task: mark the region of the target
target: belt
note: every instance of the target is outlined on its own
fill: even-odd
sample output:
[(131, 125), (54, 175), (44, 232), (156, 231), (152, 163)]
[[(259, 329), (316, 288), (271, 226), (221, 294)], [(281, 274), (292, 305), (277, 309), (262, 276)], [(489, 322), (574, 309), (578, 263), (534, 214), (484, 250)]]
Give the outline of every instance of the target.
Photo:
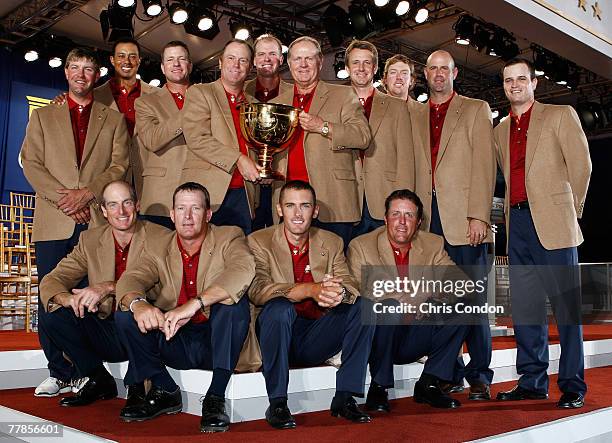
[(529, 202), (527, 201), (523, 201), (510, 206), (512, 210), (513, 209), (528, 209), (529, 207)]

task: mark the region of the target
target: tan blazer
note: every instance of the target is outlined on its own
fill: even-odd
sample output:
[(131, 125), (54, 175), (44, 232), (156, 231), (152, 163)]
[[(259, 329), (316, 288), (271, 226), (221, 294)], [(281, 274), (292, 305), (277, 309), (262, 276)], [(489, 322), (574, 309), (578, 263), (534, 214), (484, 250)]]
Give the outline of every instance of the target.
[(135, 132), (138, 138), (140, 149), (147, 152), (141, 156), (143, 160), (143, 188), (140, 197), (141, 213), (151, 215), (168, 217), (172, 206), (172, 196), (174, 191), (181, 183), (181, 177), (186, 157), (187, 149), (182, 127), (182, 112), (178, 108), (168, 88), (160, 88), (157, 93), (139, 97), (135, 102), (136, 114), (136, 121)]
[[(489, 106), (486, 102), (455, 94), (450, 104), (443, 127), (435, 172), (436, 195), (444, 234), (450, 245), (465, 245), (470, 242), (466, 235), (468, 228), (468, 218), (474, 218), (490, 224), (490, 219), (496, 172), (491, 113)], [(422, 137), (419, 144), (422, 149), (415, 149), (416, 167), (416, 192), (424, 204), (424, 217), (422, 228), (428, 231), (431, 219), (432, 177), (429, 121), (429, 106), (417, 107), (417, 123), (420, 127), (419, 133)], [(484, 242), (493, 242), (490, 230)]]
[[(24, 174), (37, 195), (32, 241), (42, 241), (68, 239), (74, 232), (75, 222), (56, 207), (62, 196), (55, 191), (60, 188), (78, 189), (87, 187), (94, 195), (97, 202), (101, 202), (103, 186), (114, 180), (123, 179), (128, 165), (128, 147), (130, 143), (126, 125), (122, 115), (99, 102), (93, 101), (83, 155), (80, 168), (77, 164), (76, 150), (67, 102), (57, 106), (48, 106), (34, 110), (31, 114), (21, 152)], [(106, 223), (97, 203), (90, 203), (91, 227)]]
[[(244, 91), (250, 101), (256, 101), (255, 97), (256, 87), (256, 78), (246, 81), (244, 87)], [(285, 82), (283, 79), (280, 79), (279, 88), (279, 96), (289, 91), (293, 91), (293, 84)]]
[[(143, 160), (142, 156), (143, 150), (139, 147), (136, 128), (135, 127), (129, 152), (129, 167), (126, 176), (126, 180), (130, 183), (134, 182), (138, 196), (142, 195), (141, 194), (143, 183), (142, 178)], [(94, 89), (94, 99), (104, 104), (114, 110), (120, 112), (113, 95), (110, 85), (110, 80)], [(145, 95), (157, 92), (159, 88), (154, 87), (139, 79), (141, 89), (141, 97)]]
[[(531, 213), (538, 237), (543, 246), (549, 250), (578, 246), (584, 240), (577, 221), (582, 215), (592, 167), (586, 138), (575, 110), (570, 106), (564, 106), (543, 104), (536, 101), (533, 106), (529, 124), (525, 163), (525, 183)], [(502, 169), (506, 183), (505, 208), (507, 223), (509, 219), (510, 154), (509, 150), (510, 118), (506, 118), (494, 130), (499, 165)]]
[[(366, 149), (370, 144), (372, 136), (361, 105), (352, 87), (328, 84), (320, 80), (315, 90), (309, 113), (321, 117), (324, 121), (328, 121), (331, 129), (332, 138), (327, 138), (320, 134), (310, 132), (304, 134), (304, 145), (305, 159), (311, 185), (315, 188), (320, 208), (318, 219), (323, 222), (355, 222), (361, 219), (361, 204), (355, 168), (355, 162), (358, 157), (357, 149)], [(286, 175), (289, 149), (274, 156), (274, 168)], [(293, 101), (293, 88), (271, 101), (291, 105)], [(275, 181), (273, 185), (273, 205), (278, 202), (283, 182)]]
[[(279, 224), (268, 228), (254, 232), (247, 237), (249, 246), (255, 258), (256, 269), (255, 277), (249, 290), (249, 298), (256, 306), (261, 307), (268, 301), (276, 297), (286, 297), (289, 291), (295, 286), (291, 255), (284, 232), (284, 225)], [(350, 303), (354, 303), (359, 293), (357, 289), (358, 285), (349, 272), (343, 250), (343, 242), (341, 238), (331, 232), (311, 227), (309, 241), (309, 262), (314, 282), (323, 280), (325, 274), (332, 274), (343, 279), (343, 284), (351, 294)]]
[[(184, 134), (188, 149), (182, 175), (182, 182), (193, 181), (204, 185), (210, 193), (212, 210), (216, 211), (222, 203), (229, 186), (237, 161), (241, 155), (237, 136), (230, 108), (223, 85), (220, 79), (212, 83), (193, 85), (188, 89), (182, 114)], [(245, 185), (251, 216), (254, 217), (254, 212), (257, 203), (256, 186), (245, 180)], [(254, 154), (250, 152), (251, 157), (255, 158)]]
[[(79, 242), (68, 256), (62, 259), (55, 269), (45, 276), (40, 285), (40, 297), (45, 310), (52, 312), (61, 306), (49, 301), (57, 294), (71, 294), (71, 290), (86, 276), (91, 286), (102, 282), (115, 281), (115, 244), (111, 228), (109, 224), (84, 231), (80, 236)], [(168, 232), (167, 228), (145, 221), (137, 221), (134, 234), (130, 243), (126, 269), (130, 269), (138, 264), (144, 252), (146, 241), (152, 241)], [(106, 318), (112, 310), (114, 293), (100, 304), (98, 314), (99, 318)], [(152, 288), (154, 292), (160, 288)]]
[(415, 171), (413, 138), (409, 111), (405, 102), (375, 90), (369, 122), (370, 129), (373, 138), (365, 154), (363, 162), (358, 158), (356, 162), (356, 167), (360, 193), (360, 204), (362, 204), (364, 191), (370, 214), (377, 219), (383, 219), (385, 214), (384, 203), (387, 196), (395, 190), (406, 188), (414, 191), (415, 181)]
[[(241, 229), (233, 226), (218, 227), (209, 223), (207, 234), (201, 248), (197, 277), (197, 290), (199, 294), (212, 285), (220, 286), (228, 292), (231, 298), (225, 304), (237, 303), (245, 293), (253, 278), (255, 270), (254, 260)], [(161, 292), (149, 301), (164, 312), (176, 307), (181, 288), (183, 272), (183, 263), (178, 245), (176, 232), (170, 231), (163, 235), (159, 235), (154, 242), (148, 242), (143, 256), (138, 265), (126, 271), (117, 283), (117, 301), (124, 310), (128, 307), (120, 301), (127, 295), (138, 294), (142, 296), (151, 288), (157, 284), (161, 286)], [(211, 310), (207, 309), (205, 313), (208, 317)]]

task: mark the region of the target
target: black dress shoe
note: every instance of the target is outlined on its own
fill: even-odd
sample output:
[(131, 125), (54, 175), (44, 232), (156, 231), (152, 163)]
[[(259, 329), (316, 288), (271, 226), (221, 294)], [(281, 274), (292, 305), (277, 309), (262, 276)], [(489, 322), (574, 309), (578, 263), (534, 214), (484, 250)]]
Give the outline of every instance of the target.
[(369, 388), (366, 399), (365, 409), (369, 411), (380, 412), (390, 412), (390, 407), (388, 399), (388, 394), (386, 389), (374, 383), (372, 383)]
[(557, 404), (557, 407), (562, 408), (580, 408), (584, 406), (584, 397), (582, 394), (570, 392), (564, 392), (561, 397)]
[(120, 413), (120, 417), (129, 416), (130, 414), (130, 409), (136, 407), (140, 408), (144, 402), (146, 395), (145, 390), (144, 383), (138, 383), (140, 384), (129, 385), (127, 388), (127, 397), (126, 402)]
[(136, 421), (143, 421), (151, 419), (163, 414), (174, 414), (182, 411), (181, 389), (177, 387), (174, 392), (167, 392), (156, 386), (152, 386), (142, 403), (133, 406), (129, 408), (123, 408), (120, 415), (121, 419), (127, 422)]
[(443, 393), (448, 394), (456, 393), (460, 393), (464, 391), (465, 388), (464, 385), (458, 383), (448, 382), (439, 382), (439, 386)]
[(212, 394), (207, 394), (202, 403), (202, 415), (200, 423), (200, 431), (205, 433), (224, 432), (228, 430), (230, 421), (228, 416), (225, 411), (225, 398), (223, 397)]
[(266, 411), (265, 414), (266, 421), (273, 427), (277, 429), (292, 429), (296, 428), (296, 423), (285, 401), (284, 403), (278, 404), (273, 407), (269, 406)]
[(360, 409), (353, 397), (349, 397), (344, 401), (343, 401), (334, 396), (331, 406), (331, 415), (335, 417), (340, 416), (355, 423), (367, 423), (371, 422), (371, 417)]
[(440, 388), (437, 383), (420, 379), (415, 385), (413, 398), (415, 402), (428, 404), (433, 407), (438, 408), (451, 409), (460, 407), (461, 403), (457, 400), (444, 393)]
[(515, 387), (508, 391), (499, 392), (497, 395), (497, 400), (506, 401), (533, 400), (543, 400), (548, 398), (548, 393), (541, 393), (534, 391), (528, 390), (516, 385)]
[(62, 398), (59, 403), (61, 406), (70, 407), (83, 406), (88, 405), (98, 400), (102, 400), (111, 399), (117, 397), (117, 387), (114, 378), (105, 370), (103, 370), (94, 375), (90, 376), (88, 380), (74, 396)]
[(491, 400), (490, 389), (490, 385), (480, 382), (474, 382), (470, 387), (468, 399), (478, 401), (487, 400)]

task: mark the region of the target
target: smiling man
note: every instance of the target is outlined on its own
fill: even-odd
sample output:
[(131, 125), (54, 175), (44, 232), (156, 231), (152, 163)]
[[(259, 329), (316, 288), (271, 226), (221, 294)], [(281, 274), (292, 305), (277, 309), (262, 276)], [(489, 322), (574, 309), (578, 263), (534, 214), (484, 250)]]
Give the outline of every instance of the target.
[[(106, 223), (97, 205), (102, 199), (102, 190), (107, 183), (123, 178), (128, 165), (129, 136), (121, 114), (94, 100), (93, 87), (99, 76), (99, 62), (93, 52), (84, 48), (75, 48), (66, 56), (65, 71), (69, 92), (63, 105), (46, 107), (34, 110), (31, 114), (21, 152), (24, 174), (37, 195), (32, 239), (35, 243), (38, 275), (41, 281), (76, 244), (80, 234), (90, 222), (94, 226)], [(61, 351), (52, 343), (43, 327), (39, 329), (38, 336), (48, 361), (50, 376), (35, 391), (36, 396), (53, 396), (71, 390), (72, 367), (64, 358)], [(46, 314), (45, 308), (39, 300), (39, 323)]]
[(356, 288), (357, 284), (349, 273), (343, 251), (343, 242), (336, 234), (310, 226), (320, 211), (312, 185), (302, 181), (289, 181), (282, 187), (276, 214), (283, 219), (282, 223), (254, 233), (248, 237), (248, 243), (255, 257), (256, 274), (248, 296), (258, 309), (256, 329), (262, 353), (263, 371), (270, 404), (265, 414), (268, 423), (278, 429), (296, 428), (296, 424), (287, 405), (287, 393), (290, 365), (305, 366), (317, 366), (342, 351), (342, 363), (336, 375), (336, 392), (331, 405), (331, 415), (343, 417), (352, 422), (365, 423), (370, 421), (370, 417), (358, 408), (353, 396), (363, 396), (366, 368), (374, 327), (362, 324), (361, 313), (364, 306)]
[[(241, 230), (236, 227), (219, 227), (209, 223), (212, 216), (208, 191), (198, 183), (189, 182), (181, 185), (174, 191), (171, 215), (177, 232), (158, 237), (137, 266), (125, 273), (117, 284), (117, 303), (124, 311), (116, 314), (120, 338), (127, 350), (135, 382), (140, 383), (147, 379), (151, 380), (152, 386), (142, 403), (126, 405), (119, 416), (125, 421), (143, 421), (165, 414), (178, 413), (182, 408), (181, 391), (168, 372), (166, 365), (178, 369), (212, 369), (212, 380), (202, 404), (202, 415), (200, 426), (201, 432), (223, 432), (229, 429), (229, 418), (225, 412), (225, 391), (235, 367), (248, 331), (250, 317), (248, 300), (244, 296), (254, 276), (254, 261)], [(158, 283), (161, 289), (156, 297), (147, 296), (147, 292)]]
[(147, 152), (143, 157), (143, 185), (141, 203), (143, 218), (173, 229), (174, 225), (169, 216), (172, 205), (171, 197), (173, 191), (179, 184), (187, 152), (187, 147), (182, 127), (183, 115), (182, 111), (187, 90), (190, 85), (189, 77), (192, 70), (192, 63), (189, 50), (183, 41), (171, 41), (163, 48), (161, 67), (166, 79), (166, 84), (158, 93), (145, 95), (136, 100), (136, 131), (140, 144)]
[(357, 175), (359, 179), (362, 209), (361, 222), (353, 228), (352, 237), (369, 232), (384, 224), (384, 198), (394, 190), (400, 188), (414, 189), (415, 181), (414, 148), (410, 114), (405, 101), (384, 94), (376, 90), (373, 85), (373, 80), (378, 68), (378, 51), (374, 45), (366, 41), (353, 40), (346, 50), (345, 57), (346, 67), (350, 75), (351, 83), (358, 97), (370, 126), (372, 140), (366, 151), (359, 151), (359, 159), (356, 163)]
[(210, 192), (213, 215), (211, 222), (217, 225), (237, 225), (247, 234), (251, 232), (255, 209), (257, 186), (260, 181), (259, 172), (261, 168), (250, 156), (247, 145), (240, 128), (239, 105), (245, 101), (243, 86), (252, 64), (253, 50), (246, 41), (234, 39), (226, 43), (219, 60), (221, 75), (217, 81), (211, 83), (194, 85), (188, 91), (183, 112), (183, 128), (188, 150), (181, 181), (192, 181), (203, 184)]
[[(113, 181), (103, 188), (101, 209), (109, 224), (85, 231), (80, 235), (79, 242), (73, 251), (59, 263), (57, 267), (43, 278), (40, 287), (40, 299), (48, 315), (40, 316), (40, 327), (47, 331), (54, 344), (71, 359), (76, 368), (77, 376), (86, 380), (75, 396), (61, 399), (60, 406), (84, 406), (97, 400), (117, 397), (117, 390), (114, 379), (103, 366), (104, 361), (127, 361), (127, 354), (118, 337), (114, 321), (115, 291), (116, 282), (127, 268), (133, 267), (140, 260), (147, 242), (155, 239), (164, 234), (167, 230), (154, 224), (137, 220), (138, 202), (133, 188), (124, 181)], [(128, 369), (124, 382), (128, 388), (128, 404), (144, 397), (144, 385), (132, 383), (132, 371)], [(77, 284), (85, 277), (90, 284), (86, 288), (78, 289)]]
[[(311, 37), (303, 36), (293, 41), (289, 46), (288, 59), (290, 70), (295, 83), (293, 90), (278, 96), (274, 102), (288, 104), (300, 109), (299, 124), (291, 147), (274, 157), (274, 168), (286, 176), (286, 181), (299, 180), (310, 183), (320, 194), (319, 198), (320, 212), (317, 225), (338, 234), (347, 246), (350, 239), (353, 224), (361, 219), (361, 205), (355, 165), (359, 150), (367, 149), (371, 141), (371, 132), (354, 90), (350, 87), (329, 84), (320, 80), (323, 56), (319, 42)], [(275, 181), (274, 186), (273, 201), (278, 203), (282, 181)]]
[[(546, 317), (546, 296), (550, 301), (555, 315), (560, 338), (561, 353), (557, 383), (562, 395), (556, 406), (563, 408), (579, 408), (583, 406), (587, 388), (584, 376), (584, 356), (580, 307), (579, 298), (571, 288), (578, 287), (578, 263), (577, 246), (584, 240), (577, 220), (582, 216), (592, 168), (587, 141), (576, 112), (572, 107), (544, 104), (534, 100), (534, 92), (538, 83), (532, 63), (523, 59), (514, 59), (507, 62), (502, 70), (504, 91), (511, 107), (510, 115), (495, 128), (495, 139), (498, 151), (498, 162), (504, 174), (506, 185), (505, 206), (508, 231), (508, 249), (513, 318), (517, 348), (516, 367), (520, 377), (516, 386), (510, 391), (498, 393), (498, 400), (546, 399), (548, 395), (548, 329)], [(542, 275), (549, 275), (547, 280), (542, 280)]]

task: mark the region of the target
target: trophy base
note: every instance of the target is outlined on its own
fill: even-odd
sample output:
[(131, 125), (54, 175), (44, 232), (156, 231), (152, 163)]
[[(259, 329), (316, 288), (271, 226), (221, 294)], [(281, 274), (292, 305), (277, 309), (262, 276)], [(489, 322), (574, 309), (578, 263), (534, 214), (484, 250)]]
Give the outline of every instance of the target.
[(270, 170), (269, 171), (262, 170), (259, 174), (260, 178), (266, 180), (270, 180), (283, 181), (285, 180), (285, 176), (279, 172)]

